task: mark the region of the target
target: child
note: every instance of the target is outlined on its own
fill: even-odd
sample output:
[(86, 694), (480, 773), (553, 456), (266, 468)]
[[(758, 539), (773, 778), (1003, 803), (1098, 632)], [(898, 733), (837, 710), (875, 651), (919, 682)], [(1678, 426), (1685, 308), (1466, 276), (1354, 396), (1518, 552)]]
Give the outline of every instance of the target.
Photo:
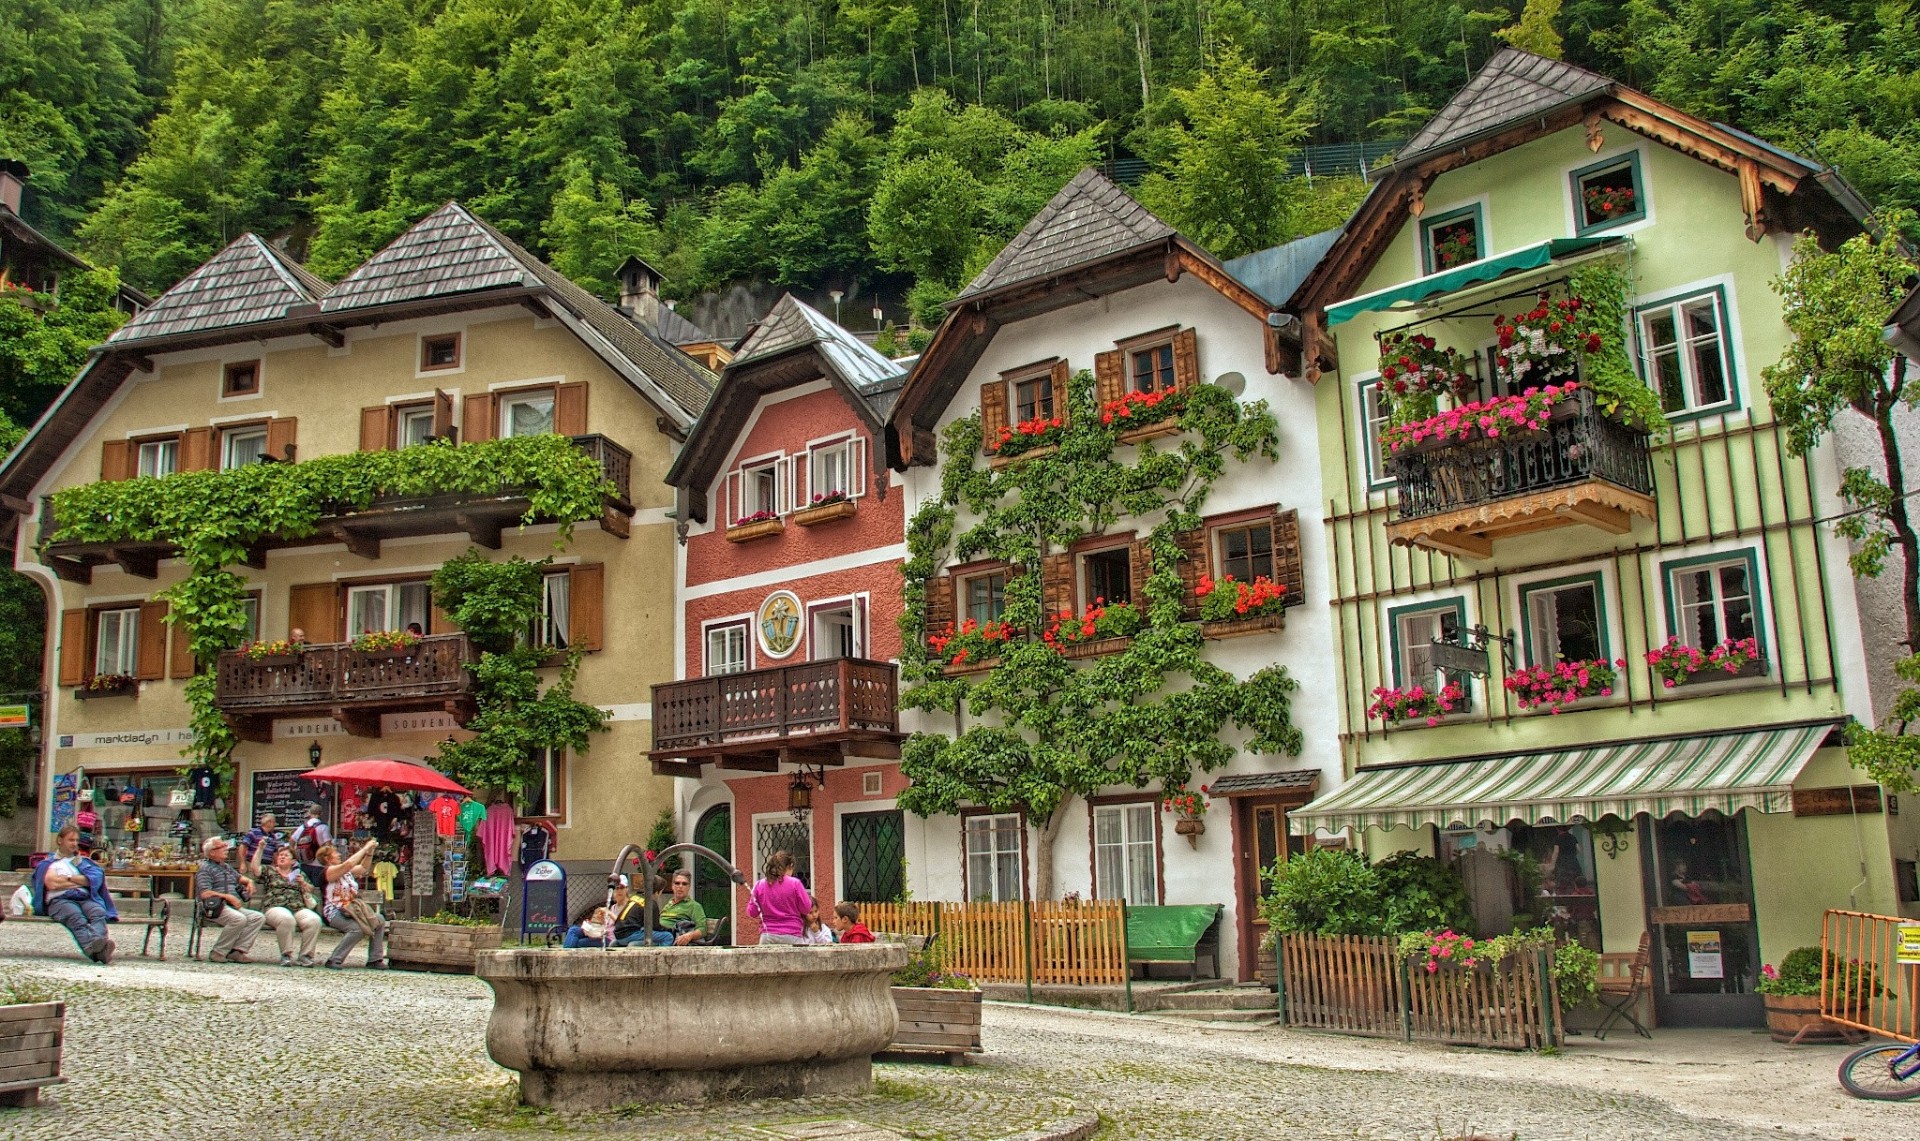
[(857, 905), (849, 902), (841, 902), (835, 906), (831, 924), (839, 942), (844, 944), (875, 943), (875, 937), (868, 927), (859, 921), (859, 911)]
[(801, 942), (806, 945), (832, 945), (835, 941), (834, 932), (822, 922), (819, 904), (816, 902), (803, 918), (803, 932)]

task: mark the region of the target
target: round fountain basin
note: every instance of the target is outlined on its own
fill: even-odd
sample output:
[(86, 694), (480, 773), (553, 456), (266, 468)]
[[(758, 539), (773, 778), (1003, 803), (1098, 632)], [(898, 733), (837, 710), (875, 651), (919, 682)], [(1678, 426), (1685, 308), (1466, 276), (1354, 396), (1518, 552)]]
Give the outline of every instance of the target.
[(898, 1021), (888, 987), (891, 973), (906, 963), (909, 953), (901, 945), (873, 944), (819, 947), (667, 948), (484, 951), (477, 954), (476, 975), (492, 987), (496, 998), (487, 1033), (488, 1051), (496, 1063), (519, 1072), (522, 1102), (566, 1111), (595, 1111), (631, 1104), (859, 1092), (872, 1088), (871, 1056), (891, 1043)]

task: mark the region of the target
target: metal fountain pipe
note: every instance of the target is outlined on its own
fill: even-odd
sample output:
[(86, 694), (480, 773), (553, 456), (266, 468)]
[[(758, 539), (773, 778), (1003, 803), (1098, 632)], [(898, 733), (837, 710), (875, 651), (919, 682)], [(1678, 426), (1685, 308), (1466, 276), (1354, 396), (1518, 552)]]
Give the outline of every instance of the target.
[(613, 890), (629, 858), (633, 857), (643, 871), (645, 900), (643, 915), (644, 930), (651, 936), (658, 920), (659, 906), (652, 888), (653, 881), (668, 856), (688, 851), (707, 859), (722, 868), (733, 883), (744, 886), (747, 878), (731, 862), (710, 848), (692, 843), (682, 843), (669, 846), (655, 853), (652, 859), (647, 858), (645, 850), (635, 844), (625, 845), (617, 856), (608, 877), (607, 907), (609, 912), (609, 920), (603, 936), (603, 945), (611, 948), (612, 934), (611, 910)]

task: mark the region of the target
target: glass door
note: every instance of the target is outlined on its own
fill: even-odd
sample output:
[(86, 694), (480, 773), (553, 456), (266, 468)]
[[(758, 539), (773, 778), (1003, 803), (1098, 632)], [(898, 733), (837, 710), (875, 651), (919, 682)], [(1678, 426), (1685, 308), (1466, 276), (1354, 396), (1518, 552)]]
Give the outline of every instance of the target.
[(1759, 1025), (1763, 1018), (1762, 999), (1752, 991), (1760, 970), (1746, 832), (1741, 819), (1710, 811), (1696, 818), (1641, 819), (1643, 865), (1652, 937), (1652, 974), (1657, 1015), (1662, 1025), (1736, 1027)]

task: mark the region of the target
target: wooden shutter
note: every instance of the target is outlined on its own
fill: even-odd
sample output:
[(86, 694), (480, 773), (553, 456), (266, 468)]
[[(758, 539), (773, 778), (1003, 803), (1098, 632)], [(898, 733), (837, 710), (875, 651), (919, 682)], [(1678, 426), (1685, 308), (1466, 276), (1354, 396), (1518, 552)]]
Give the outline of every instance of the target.
[(188, 429), (183, 436), (179, 466), (181, 471), (200, 471), (211, 470), (216, 467), (213, 430), (209, 427)]
[(1207, 533), (1204, 527), (1178, 533), (1176, 540), (1182, 555), (1179, 565), (1179, 571), (1182, 583), (1182, 605), (1185, 610), (1195, 610), (1199, 605), (1198, 584), (1202, 574), (1211, 574)]
[(555, 411), (554, 416), (555, 432), (568, 437), (587, 434), (588, 387), (584, 382), (557, 385), (555, 389)]
[(926, 631), (931, 634), (941, 633), (948, 624), (956, 621), (957, 615), (955, 582), (951, 575), (944, 573), (928, 579), (925, 590)]
[(1148, 608), (1147, 581), (1153, 571), (1151, 548), (1146, 540), (1129, 543), (1128, 551), (1129, 559), (1131, 604), (1144, 614)]
[(453, 397), (445, 391), (435, 389), (433, 411), (433, 426), (432, 431), (435, 437), (443, 439), (451, 438), (453, 427)]
[(1285, 586), (1285, 606), (1302, 605), (1306, 600), (1304, 578), (1304, 562), (1301, 555), (1297, 509), (1288, 509), (1276, 512), (1273, 522), (1273, 557), (1276, 582)]
[(297, 453), (293, 450), (297, 448), (297, 417), (284, 417), (270, 420), (267, 429), (267, 455), (275, 459), (292, 460)]
[(494, 439), (497, 415), (497, 397), (491, 393), (477, 393), (465, 397), (463, 408), (462, 438), (469, 443)]
[(361, 414), (359, 451), (372, 452), (392, 449), (394, 439), (394, 408), (388, 404), (363, 408)]
[(981, 386), (981, 403), (983, 442), (984, 450), (991, 452), (996, 450), (1002, 431), (1010, 425), (1007, 381), (996, 381)]
[(100, 480), (105, 481), (120, 481), (132, 478), (136, 473), (136, 445), (131, 440), (110, 440), (102, 444), (102, 455)]
[(1173, 339), (1174, 375), (1174, 387), (1178, 390), (1190, 389), (1200, 383), (1199, 371), (1197, 361), (1197, 338), (1194, 328), (1185, 328), (1176, 333)]
[(339, 589), (336, 583), (296, 584), (289, 589), (289, 636), (294, 628), (303, 629), (309, 642), (316, 643), (336, 642), (343, 639), (344, 627), (339, 604)]
[(1063, 357), (1055, 362), (1051, 375), (1052, 400), (1055, 416), (1066, 422), (1068, 418), (1070, 375), (1068, 363)]
[(569, 645), (587, 652), (603, 649), (604, 629), (604, 567), (600, 564), (579, 564), (569, 570)]
[(135, 677), (140, 680), (158, 680), (166, 677), (167, 655), (166, 603), (148, 602), (140, 605), (137, 623), (137, 640)]
[(192, 631), (186, 623), (169, 624), (170, 651), (169, 660), (169, 676), (176, 679), (183, 679), (193, 676), (195, 664), (191, 651)]
[(1119, 350), (1097, 353), (1095, 370), (1097, 403), (1104, 406), (1125, 396), (1127, 389), (1125, 373), (1125, 354)]
[(58, 668), (58, 684), (63, 687), (84, 685), (89, 672), (90, 647), (88, 636), (88, 612), (84, 609), (63, 610), (61, 617)]
[(1042, 560), (1042, 585), (1045, 616), (1048, 620), (1063, 612), (1078, 613), (1074, 601), (1074, 557), (1069, 553), (1045, 555)]

